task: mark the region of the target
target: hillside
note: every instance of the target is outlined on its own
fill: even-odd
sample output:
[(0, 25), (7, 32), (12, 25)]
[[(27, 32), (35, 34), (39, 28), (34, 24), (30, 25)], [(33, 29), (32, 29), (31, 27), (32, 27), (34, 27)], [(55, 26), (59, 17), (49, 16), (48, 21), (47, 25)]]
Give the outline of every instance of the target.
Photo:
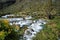
[[(35, 15), (34, 14), (37, 13), (36, 15), (41, 15), (46, 14), (44, 15), (45, 17), (48, 12), (50, 15), (50, 11), (52, 15), (52, 10), (54, 15), (56, 12), (56, 10), (60, 9), (56, 6), (59, 6), (57, 4), (60, 2), (57, 3), (56, 1), (46, 0), (15, 0), (17, 1), (13, 4), (5, 7), (2, 7), (4, 8), (0, 10), (0, 15), (11, 13), (11, 14), (15, 14), (19, 13), (20, 14), (19, 12), (21, 12), (25, 14), (31, 15), (31, 14)], [(59, 1), (60, 0), (58, 0), (58, 1)], [(12, 1), (11, 0), (11, 2), (12, 2)], [(8, 4), (8, 3), (7, 2), (7, 4)], [(56, 7), (57, 7), (57, 8), (56, 9)], [(54, 11), (55, 11), (55, 12), (54, 13)]]

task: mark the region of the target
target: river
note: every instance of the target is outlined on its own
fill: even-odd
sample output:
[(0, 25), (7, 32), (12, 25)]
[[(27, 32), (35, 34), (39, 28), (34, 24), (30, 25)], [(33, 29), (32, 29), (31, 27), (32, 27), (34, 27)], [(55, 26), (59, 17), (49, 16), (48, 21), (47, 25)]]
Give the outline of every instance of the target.
[[(29, 26), (27, 28), (29, 29), (25, 30), (25, 31), (23, 35), (23, 40), (32, 40), (33, 37), (36, 37), (36, 34), (42, 30), (43, 28), (42, 24), (43, 25), (46, 24), (46, 21), (41, 19), (36, 20), (32, 20), (33, 17), (29, 16), (27, 16), (23, 18), (7, 18), (7, 14), (6, 16), (1, 16), (4, 18), (8, 20), (9, 20), (9, 24), (11, 25), (15, 24), (16, 25), (20, 25), (20, 27), (23, 27), (25, 25)], [(13, 16), (13, 15), (12, 14), (12, 16)], [(20, 38), (20, 40), (21, 40), (21, 39)]]

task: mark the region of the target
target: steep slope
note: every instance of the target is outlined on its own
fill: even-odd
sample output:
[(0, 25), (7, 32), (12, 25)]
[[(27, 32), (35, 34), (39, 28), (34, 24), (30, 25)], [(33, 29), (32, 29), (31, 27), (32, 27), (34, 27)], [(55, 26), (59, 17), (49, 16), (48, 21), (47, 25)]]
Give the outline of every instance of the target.
[(38, 11), (42, 9), (42, 5), (45, 4), (43, 3), (47, 1), (43, 0), (21, 0), (23, 1), (19, 0), (16, 0), (16, 3), (8, 7), (4, 8), (1, 10), (0, 9), (0, 14), (5, 13), (14, 13), (23, 11), (27, 12), (28, 10), (30, 12), (34, 11)]
[[(12, 13), (12, 14), (21, 14), (17, 12), (21, 12), (27, 15), (28, 14), (28, 15), (34, 15), (34, 16), (38, 16), (39, 15), (39, 16), (43, 16), (44, 15), (44, 17), (47, 16), (47, 12), (49, 15), (50, 13), (52, 14), (52, 13), (55, 14), (56, 13), (56, 10), (55, 7), (52, 7), (52, 5), (51, 5), (52, 3), (55, 4), (54, 2), (52, 2), (52, 0), (16, 0), (15, 4), (13, 4), (0, 10), (0, 14), (1, 14), (0, 16), (4, 14), (9, 14), (9, 13)], [(52, 10), (53, 12), (51, 12)], [(51, 9), (51, 8), (53, 8)], [(57, 4), (56, 5), (57, 5)], [(54, 5), (53, 5), (54, 6)]]

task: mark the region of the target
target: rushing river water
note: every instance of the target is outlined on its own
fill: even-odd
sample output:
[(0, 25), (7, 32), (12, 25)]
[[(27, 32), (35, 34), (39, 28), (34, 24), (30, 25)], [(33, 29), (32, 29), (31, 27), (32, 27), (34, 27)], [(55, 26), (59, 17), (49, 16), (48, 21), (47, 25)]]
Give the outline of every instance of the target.
[[(23, 40), (32, 40), (33, 36), (34, 38), (38, 32), (40, 32), (41, 29), (42, 31), (43, 27), (42, 25), (46, 24), (46, 21), (41, 19), (36, 20), (32, 20), (32, 17), (30, 16), (26, 16), (28, 17), (23, 17), (26, 19), (20, 18), (8, 18), (9, 19), (6, 19), (10, 21), (10, 25), (17, 24), (15, 25), (20, 25), (20, 27), (23, 27), (25, 25), (29, 26), (27, 28), (29, 29), (25, 30), (23, 38)], [(7, 18), (7, 15), (6, 16), (2, 16), (3, 18)], [(13, 15), (12, 14), (12, 16), (13, 16)]]

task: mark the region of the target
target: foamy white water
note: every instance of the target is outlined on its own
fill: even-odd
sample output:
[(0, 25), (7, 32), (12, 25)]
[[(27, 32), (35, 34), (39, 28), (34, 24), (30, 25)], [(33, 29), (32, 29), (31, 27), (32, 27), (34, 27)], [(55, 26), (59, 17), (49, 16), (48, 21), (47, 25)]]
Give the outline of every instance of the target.
[[(29, 20), (33, 18), (30, 16), (25, 17), (25, 19), (22, 18), (10, 18), (8, 19), (10, 21), (10, 25), (16, 24), (15, 25), (20, 25), (20, 27), (24, 27), (24, 25), (28, 25), (28, 27), (27, 27), (29, 29), (25, 30), (24, 34), (23, 34), (24, 36), (23, 37), (24, 39), (23, 40), (32, 40), (33, 37), (35, 37), (38, 32), (40, 32), (43, 29), (43, 26), (40, 26), (46, 24), (46, 22), (44, 20), (41, 19), (38, 19), (38, 20)], [(6, 15), (6, 16), (1, 16), (7, 18), (7, 16), (9, 16), (9, 15)], [(13, 14), (12, 16), (14, 16)], [(11, 16), (11, 15), (10, 15)]]
[[(25, 32), (24, 34), (24, 38), (26, 38), (26, 40), (32, 40), (33, 36), (34, 38), (35, 36), (38, 32), (41, 32), (39, 31), (43, 29), (44, 28), (40, 25), (43, 25), (47, 23), (41, 20), (35, 22), (34, 20), (34, 23), (31, 24)], [(28, 34), (28, 32), (29, 32), (29, 33)]]

